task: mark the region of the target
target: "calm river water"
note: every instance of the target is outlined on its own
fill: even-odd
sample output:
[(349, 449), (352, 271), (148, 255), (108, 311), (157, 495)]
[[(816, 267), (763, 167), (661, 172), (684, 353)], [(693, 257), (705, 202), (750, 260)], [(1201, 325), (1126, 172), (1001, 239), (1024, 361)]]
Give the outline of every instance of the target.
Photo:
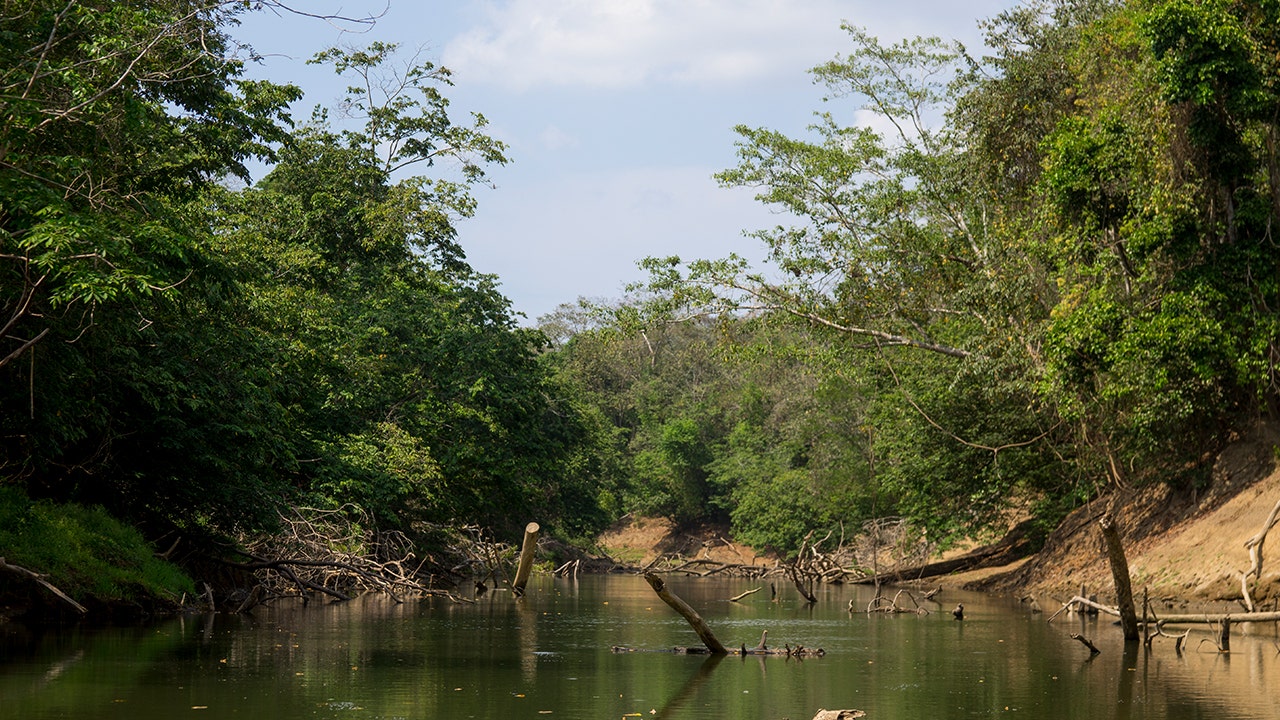
[[(972, 718), (1280, 719), (1280, 644), (1272, 626), (1234, 637), (1229, 657), (1193, 632), (1189, 651), (1178, 657), (1171, 641), (1157, 641), (1151, 653), (1125, 648), (1111, 622), (1060, 618), (1050, 625), (1012, 601), (944, 590), (929, 616), (849, 614), (848, 602), (865, 608), (870, 589), (826, 586), (813, 609), (798, 601), (794, 589), (778, 584), (780, 603), (769, 602), (769, 587), (737, 604), (726, 599), (760, 583), (743, 580), (669, 579), (669, 586), (702, 614), (725, 645), (754, 645), (766, 629), (771, 643), (825, 648), (826, 657), (805, 659), (686, 656), (660, 652), (611, 653), (612, 645), (652, 651), (698, 643), (695, 634), (636, 576), (594, 576), (573, 580), (538, 579), (522, 601), (500, 592), (466, 605), (435, 599), (396, 605), (378, 597), (337, 605), (280, 605), (256, 610), (252, 616), (190, 616), (144, 627), (0, 633), (0, 719), (117, 718), (128, 720), (252, 718), (486, 718), (810, 719), (819, 708), (859, 708), (872, 720)], [(1082, 632), (1103, 650), (1095, 659), (1069, 633)], [(957, 623), (949, 612), (958, 600), (966, 603), (966, 620)]]

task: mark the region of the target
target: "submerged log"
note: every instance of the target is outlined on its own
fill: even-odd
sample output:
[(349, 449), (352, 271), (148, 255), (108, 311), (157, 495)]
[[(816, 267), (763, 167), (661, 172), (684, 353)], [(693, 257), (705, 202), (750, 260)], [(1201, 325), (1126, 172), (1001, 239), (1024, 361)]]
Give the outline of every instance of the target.
[[(1158, 618), (1158, 624), (1219, 624), (1229, 619), (1232, 623), (1251, 622), (1280, 622), (1280, 612), (1270, 611), (1268, 612), (1240, 613), (1225, 613), (1185, 614), (1164, 615)], [(1157, 622), (1157, 618), (1148, 618), (1145, 622)]]
[[(1134, 618), (1137, 625), (1150, 624), (1162, 626), (1166, 624), (1218, 624), (1229, 618), (1233, 622), (1280, 622), (1280, 612), (1232, 613), (1169, 614), (1157, 617), (1154, 613), (1142, 618)], [(1063, 604), (1062, 608), (1046, 621), (1051, 622), (1060, 614), (1076, 604), (1082, 605), (1111, 616), (1119, 617), (1120, 613), (1118, 609), (1100, 604), (1082, 597), (1077, 596)]]
[(1069, 637), (1080, 642), (1090, 650), (1091, 656), (1101, 654), (1101, 651), (1087, 638), (1082, 635), (1073, 632)]
[[(754, 648), (748, 648), (743, 645), (737, 650), (729, 650), (723, 646), (699, 614), (683, 600), (669, 590), (662, 579), (653, 573), (645, 573), (644, 578), (663, 601), (685, 619), (704, 643), (705, 648), (691, 647), (676, 647), (671, 650), (677, 654), (750, 655), (761, 655), (784, 656), (791, 658), (820, 657), (826, 654), (822, 648), (809, 648), (799, 645), (793, 648), (788, 644), (779, 649), (766, 647), (767, 630), (762, 633), (760, 643)], [(634, 652), (633, 648), (614, 646), (612, 652)]]
[[(821, 648), (808, 648), (801, 645), (793, 647), (787, 644), (780, 648), (748, 648), (743, 645), (735, 649), (730, 649), (723, 654), (714, 653), (705, 647), (691, 646), (677, 646), (656, 651), (650, 649), (650, 652), (669, 652), (681, 655), (701, 655), (724, 656), (722, 655), (784, 657), (794, 659), (816, 658), (825, 656), (825, 650)], [(639, 652), (639, 649), (625, 646), (611, 646), (611, 651), (615, 653), (626, 653)]]

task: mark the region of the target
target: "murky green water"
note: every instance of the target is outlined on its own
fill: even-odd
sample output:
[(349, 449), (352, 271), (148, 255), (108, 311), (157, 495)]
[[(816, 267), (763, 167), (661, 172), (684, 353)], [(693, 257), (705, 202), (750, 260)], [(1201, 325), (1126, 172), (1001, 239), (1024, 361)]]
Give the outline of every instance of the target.
[[(376, 597), (341, 605), (281, 606), (256, 610), (253, 616), (215, 615), (182, 618), (143, 628), (6, 633), (0, 646), (0, 719), (119, 718), (124, 720), (246, 718), (654, 718), (808, 719), (820, 708), (860, 708), (873, 720), (939, 718), (1167, 718), (1171, 720), (1280, 718), (1280, 642), (1270, 626), (1252, 638), (1236, 634), (1228, 657), (1193, 633), (1190, 651), (1178, 658), (1170, 641), (1157, 641), (1152, 653), (1125, 650), (1109, 621), (1057, 620), (1052, 626), (1011, 601), (945, 592), (929, 616), (849, 614), (848, 602), (862, 608), (871, 597), (867, 588), (827, 587), (814, 609), (797, 602), (794, 591), (779, 584), (781, 603), (770, 603), (768, 588), (735, 605), (726, 599), (757, 584), (742, 580), (669, 580), (672, 588), (701, 612), (725, 645), (755, 644), (767, 628), (771, 645), (790, 643), (826, 649), (826, 657), (798, 661), (781, 658), (681, 656), (658, 652), (614, 653), (617, 644), (648, 650), (698, 643), (691, 630), (635, 575), (539, 581), (522, 601), (498, 592), (471, 606), (430, 599), (397, 605)], [(1070, 632), (1083, 632), (1104, 651), (1093, 660)], [(966, 620), (956, 623), (948, 611), (960, 599), (966, 604)]]

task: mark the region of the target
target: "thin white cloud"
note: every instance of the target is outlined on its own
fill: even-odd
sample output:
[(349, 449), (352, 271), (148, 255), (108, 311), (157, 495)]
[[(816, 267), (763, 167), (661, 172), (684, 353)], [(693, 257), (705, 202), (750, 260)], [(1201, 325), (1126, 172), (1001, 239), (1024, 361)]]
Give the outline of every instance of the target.
[(815, 37), (823, 37), (825, 47), (839, 40), (841, 13), (853, 9), (850, 2), (815, 0), (800, 3), (784, 0), (511, 0), (487, 6), (484, 24), (457, 35), (444, 49), (443, 62), (474, 81), (491, 82), (517, 89), (545, 86), (625, 88), (648, 82), (672, 82), (694, 85), (733, 83), (777, 73), (791, 74), (823, 57), (811, 55)]
[(892, 4), (874, 0), (480, 0), (482, 9), (469, 15), (479, 23), (455, 36), (443, 50), (443, 62), (475, 82), (490, 83), (517, 90), (544, 87), (619, 89), (650, 83), (675, 83), (698, 87), (788, 77), (826, 59), (846, 45), (840, 22), (866, 27), (885, 38), (938, 34), (975, 45), (979, 38), (976, 21), (1009, 5), (1009, 0), (972, 0), (966, 4), (947, 0), (900, 0)]
[(539, 140), (541, 144), (545, 149), (553, 151), (558, 151), (577, 148), (581, 144), (578, 138), (555, 125), (548, 125), (542, 131), (539, 136)]

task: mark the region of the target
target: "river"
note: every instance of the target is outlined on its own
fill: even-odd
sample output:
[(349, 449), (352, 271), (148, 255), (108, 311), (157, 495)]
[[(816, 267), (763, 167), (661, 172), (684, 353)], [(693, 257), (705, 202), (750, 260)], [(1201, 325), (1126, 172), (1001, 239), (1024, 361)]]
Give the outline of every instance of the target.
[[(70, 718), (164, 719), (299, 718), (668, 719), (809, 720), (819, 708), (862, 708), (870, 720), (969, 718), (1280, 719), (1280, 645), (1274, 627), (1238, 627), (1231, 654), (1219, 654), (1204, 630), (1193, 631), (1188, 651), (1178, 656), (1171, 640), (1157, 639), (1151, 652), (1125, 647), (1109, 619), (1060, 618), (1052, 624), (1013, 600), (944, 590), (927, 615), (849, 613), (872, 599), (869, 587), (821, 587), (818, 605), (809, 608), (781, 581), (776, 604), (767, 588), (734, 604), (728, 598), (762, 583), (737, 579), (668, 579), (669, 587), (696, 608), (726, 646), (755, 645), (767, 629), (770, 646), (822, 647), (826, 656), (806, 659), (674, 655), (661, 649), (699, 642), (687, 625), (637, 576), (588, 576), (575, 580), (537, 579), (521, 601), (504, 592), (482, 596), (476, 604), (457, 604), (438, 598), (396, 604), (380, 596), (340, 604), (286, 602), (245, 615), (193, 615), (135, 628), (0, 629), (0, 720)], [(1095, 657), (1069, 635), (1076, 631), (1091, 639), (1103, 652)], [(950, 610), (959, 601), (966, 605), (964, 621), (953, 620)], [(613, 652), (613, 645), (634, 648), (636, 652)]]

